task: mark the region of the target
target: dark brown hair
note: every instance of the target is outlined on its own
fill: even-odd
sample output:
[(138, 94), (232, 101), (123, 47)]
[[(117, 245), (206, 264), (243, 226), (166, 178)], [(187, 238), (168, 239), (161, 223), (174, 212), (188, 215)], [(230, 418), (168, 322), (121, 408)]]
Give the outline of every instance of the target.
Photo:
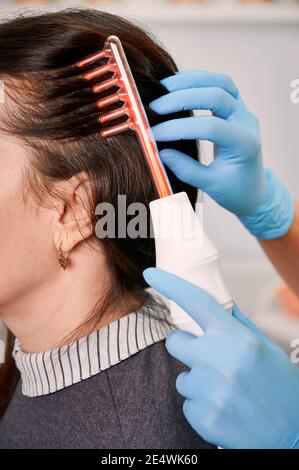
[[(147, 204), (157, 196), (135, 134), (131, 131), (106, 139), (100, 139), (96, 97), (91, 90), (92, 83), (86, 83), (74, 64), (79, 60), (101, 49), (107, 36), (115, 33), (122, 42), (151, 125), (176, 117), (190, 115), (185, 112), (161, 117), (149, 109), (148, 102), (168, 92), (159, 81), (178, 70), (171, 57), (151, 36), (138, 27), (122, 18), (103, 12), (87, 9), (68, 9), (59, 12), (18, 17), (0, 25), (0, 77), (5, 83), (10, 105), (0, 114), (0, 130), (16, 137), (28, 151), (30, 187), (38, 194), (40, 201), (53, 191), (52, 182), (69, 178), (83, 171), (87, 173), (91, 181), (93, 196), (91, 218), (93, 225), (97, 221), (94, 211), (95, 205), (102, 201), (109, 202), (117, 206), (117, 194), (126, 194), (127, 204), (138, 201)], [(101, 303), (102, 307), (112, 303), (114, 298), (125, 292), (140, 295), (146, 286), (141, 273), (145, 268), (155, 264), (154, 243), (152, 237), (134, 239), (126, 238), (107, 239), (99, 241), (104, 249), (113, 277), (113, 287)], [(6, 408), (18, 378), (11, 354), (14, 337), (10, 333), (5, 365), (0, 368), (0, 417)], [(168, 174), (174, 191), (187, 191), (192, 202), (196, 200), (196, 190), (177, 180), (173, 174)], [(167, 145), (197, 157), (197, 147), (194, 141), (185, 142), (179, 141)], [(99, 307), (95, 314), (88, 317), (88, 328), (97, 325), (100, 313)], [(168, 144), (158, 145), (160, 149)]]

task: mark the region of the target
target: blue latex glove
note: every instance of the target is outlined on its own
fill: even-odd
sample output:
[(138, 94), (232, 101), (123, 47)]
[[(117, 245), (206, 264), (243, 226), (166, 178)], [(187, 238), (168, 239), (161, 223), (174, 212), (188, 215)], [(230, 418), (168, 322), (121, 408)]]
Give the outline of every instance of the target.
[(196, 337), (184, 331), (174, 331), (168, 336), (166, 346), (169, 353), (191, 369), (179, 375), (177, 381), (177, 391), (186, 398), (183, 408), (185, 416), (196, 432), (209, 442), (224, 448), (299, 448), (299, 371), (285, 353), (234, 307), (233, 316), (228, 314), (203, 290), (176, 276), (154, 268), (150, 268), (144, 271), (144, 278), (152, 287), (178, 304), (198, 322), (205, 332), (204, 336)]
[(150, 103), (151, 109), (160, 114), (173, 113), (184, 110), (211, 110), (213, 116), (197, 116), (167, 121), (153, 127), (153, 133), (156, 141), (174, 141), (184, 139), (196, 139), (212, 141), (215, 145), (215, 160), (211, 165), (205, 166), (177, 150), (165, 149), (161, 151), (161, 158), (179, 179), (204, 191), (219, 204), (237, 215), (251, 233), (261, 239), (273, 239), (285, 235), (289, 229), (294, 217), (294, 205), (288, 191), (270, 170), (265, 170), (263, 166), (259, 128), (259, 124), (255, 116), (250, 113), (241, 98), (237, 88), (230, 78), (225, 75), (196, 70), (178, 73), (160, 81), (170, 92)]

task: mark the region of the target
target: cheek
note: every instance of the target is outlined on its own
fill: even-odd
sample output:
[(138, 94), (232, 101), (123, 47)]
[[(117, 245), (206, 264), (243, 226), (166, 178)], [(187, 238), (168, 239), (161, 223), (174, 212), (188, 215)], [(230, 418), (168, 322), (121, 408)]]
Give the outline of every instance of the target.
[(55, 257), (55, 248), (53, 240), (53, 212), (48, 209), (42, 208), (31, 198), (25, 202), (22, 198), (18, 190), (19, 184), (16, 177), (6, 179), (7, 183), (2, 185), (0, 189), (0, 266), (5, 268), (0, 270), (0, 306), (6, 303), (12, 298), (21, 294), (44, 280), (48, 272), (54, 267)]

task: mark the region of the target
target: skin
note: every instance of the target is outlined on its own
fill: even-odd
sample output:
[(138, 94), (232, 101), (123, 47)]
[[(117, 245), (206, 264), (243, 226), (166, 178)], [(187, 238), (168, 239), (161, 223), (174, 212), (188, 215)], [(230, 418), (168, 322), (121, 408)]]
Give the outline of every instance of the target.
[[(0, 282), (0, 318), (19, 340), (23, 350), (27, 352), (45, 351), (69, 341), (65, 341), (65, 337), (83, 323), (95, 303), (105, 295), (105, 290), (111, 279), (104, 254), (97, 243), (96, 249), (89, 218), (85, 208), (87, 199), (88, 180), (84, 174), (77, 175), (66, 181), (55, 183), (55, 189), (60, 192), (61, 198), (55, 201), (50, 208), (42, 207), (32, 193), (23, 196), (24, 171), (30, 163), (23, 147), (11, 137), (0, 135), (0, 215), (2, 222), (0, 233), (0, 257), (1, 261)], [(136, 308), (136, 302), (130, 296), (123, 297), (112, 313), (104, 316), (97, 326), (100, 327)], [(70, 266), (64, 271), (60, 266), (58, 261), (60, 245), (63, 252), (69, 252)]]
[(260, 240), (260, 244), (272, 263), (283, 278), (288, 286), (299, 296), (299, 261), (299, 204), (296, 202), (295, 209), (295, 215), (293, 223), (286, 235), (280, 238), (272, 240)]

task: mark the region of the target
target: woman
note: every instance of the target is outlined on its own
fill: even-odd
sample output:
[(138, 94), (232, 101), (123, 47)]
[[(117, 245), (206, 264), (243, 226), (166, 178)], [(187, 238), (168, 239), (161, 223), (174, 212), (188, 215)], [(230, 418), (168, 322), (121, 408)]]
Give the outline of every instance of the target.
[[(176, 71), (175, 65), (167, 53), (139, 28), (116, 16), (91, 10), (66, 10), (61, 12), (15, 19), (0, 25), (0, 76), (5, 86), (5, 100), (0, 109), (0, 212), (3, 222), (0, 237), (1, 262), (0, 287), (0, 315), (10, 332), (6, 363), (0, 369), (1, 379), (0, 386), (2, 417), (0, 424), (0, 448), (193, 448), (211, 447), (190, 429), (181, 411), (182, 400), (175, 390), (175, 378), (184, 367), (165, 353), (164, 339), (172, 328), (165, 305), (146, 291), (141, 271), (155, 263), (153, 240), (150, 236), (135, 238), (124, 237), (99, 239), (94, 232), (100, 217), (95, 209), (100, 202), (109, 202), (117, 209), (118, 195), (126, 195), (126, 203), (141, 202), (145, 204), (157, 197), (136, 137), (132, 131), (103, 140), (99, 136), (97, 98), (74, 64), (79, 60), (102, 48), (106, 37), (113, 33), (121, 38), (152, 125), (169, 118), (151, 112), (146, 105), (167, 91), (158, 81)], [(194, 204), (197, 192), (170, 175), (174, 191), (186, 190)], [(177, 143), (173, 146), (197, 157), (195, 142)]]

